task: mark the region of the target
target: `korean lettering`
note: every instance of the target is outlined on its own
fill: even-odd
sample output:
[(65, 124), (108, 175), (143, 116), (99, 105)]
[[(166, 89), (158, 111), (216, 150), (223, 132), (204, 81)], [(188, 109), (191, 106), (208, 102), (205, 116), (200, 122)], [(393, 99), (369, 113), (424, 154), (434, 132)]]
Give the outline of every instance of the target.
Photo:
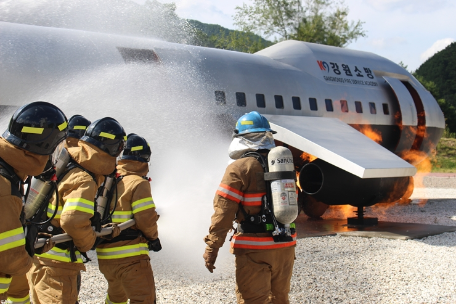
[(344, 64), (342, 64), (342, 67), (344, 71), (347, 76), (352, 76), (352, 74), (348, 65)]
[(337, 63), (330, 62), (331, 66), (331, 69), (332, 67), (334, 73), (338, 75), (342, 74), (341, 73), (340, 71)]
[(357, 77), (364, 77), (361, 72), (362, 71), (358, 69), (356, 65), (355, 67), (355, 72)]
[(374, 75), (373, 77), (372, 72), (369, 68), (365, 68), (364, 66), (364, 70), (367, 75), (368, 78), (373, 79), (374, 79)]

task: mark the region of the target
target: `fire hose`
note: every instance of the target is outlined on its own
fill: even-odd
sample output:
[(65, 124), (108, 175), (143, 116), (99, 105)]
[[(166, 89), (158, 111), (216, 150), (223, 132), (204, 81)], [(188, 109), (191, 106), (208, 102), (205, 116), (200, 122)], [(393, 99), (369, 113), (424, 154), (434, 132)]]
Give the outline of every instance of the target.
[[(72, 240), (71, 236), (70, 236), (66, 233), (57, 235), (51, 237), (51, 241), (55, 242), (56, 244), (61, 243)], [(124, 230), (136, 224), (134, 219), (131, 219), (117, 226), (121, 229), (119, 230)], [(100, 232), (96, 232), (96, 236), (99, 237), (111, 234), (114, 228), (110, 227), (106, 227), (108, 228), (102, 228)], [(39, 248), (43, 246), (46, 243), (47, 239), (45, 238), (41, 238), (37, 240), (35, 244), (35, 248)]]

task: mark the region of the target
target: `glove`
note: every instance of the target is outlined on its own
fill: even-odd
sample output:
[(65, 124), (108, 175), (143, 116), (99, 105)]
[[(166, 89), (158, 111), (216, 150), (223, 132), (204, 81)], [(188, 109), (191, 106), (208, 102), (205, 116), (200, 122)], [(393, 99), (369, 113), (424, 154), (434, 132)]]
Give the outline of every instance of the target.
[(219, 249), (217, 248), (206, 248), (203, 258), (205, 261), (205, 266), (212, 274), (213, 272), (213, 270), (217, 268), (214, 266), (218, 253)]
[(102, 236), (100, 237), (107, 240), (111, 240), (120, 235), (121, 231), (121, 230), (116, 223), (107, 223), (109, 224), (102, 225), (101, 228), (108, 228), (112, 227), (112, 233), (107, 235)]
[(148, 249), (153, 251), (156, 252), (160, 251), (162, 248), (159, 238), (156, 239), (151, 241), (148, 241)]
[(95, 227), (95, 231), (100, 232), (102, 227), (104, 227), (105, 226), (101, 226), (101, 216), (99, 212), (95, 212), (93, 217), (91, 219), (90, 217), (91, 225), (91, 226)]
[(51, 240), (51, 238), (53, 235), (47, 233), (39, 232), (37, 236), (37, 238), (46, 238), (46, 242), (42, 247), (36, 248), (35, 249), (35, 254), (42, 254), (49, 251), (50, 250), (55, 246), (55, 242)]

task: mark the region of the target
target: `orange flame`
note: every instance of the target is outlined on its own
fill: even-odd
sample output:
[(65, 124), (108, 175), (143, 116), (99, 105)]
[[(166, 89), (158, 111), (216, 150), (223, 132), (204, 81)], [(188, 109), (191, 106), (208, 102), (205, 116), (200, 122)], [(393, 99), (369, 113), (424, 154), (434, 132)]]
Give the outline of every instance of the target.
[(331, 205), (327, 211), (325, 213), (325, 218), (341, 218), (345, 219), (346, 218), (355, 216), (354, 212), (358, 209), (356, 207), (349, 205)]
[(360, 125), (356, 124), (351, 126), (355, 128), (355, 129), (362, 133), (369, 138), (374, 141), (380, 144), (382, 141), (382, 136), (381, 132), (377, 131), (374, 131), (370, 125)]
[(316, 159), (318, 158), (314, 156), (305, 152), (303, 152), (300, 156), (301, 159), (305, 161), (312, 162)]

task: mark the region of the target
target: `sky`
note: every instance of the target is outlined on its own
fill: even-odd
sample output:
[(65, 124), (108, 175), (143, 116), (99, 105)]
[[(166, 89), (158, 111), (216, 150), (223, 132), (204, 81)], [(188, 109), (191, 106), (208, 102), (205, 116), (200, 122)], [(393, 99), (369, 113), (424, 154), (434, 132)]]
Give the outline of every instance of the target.
[[(367, 31), (367, 37), (362, 37), (348, 45), (347, 48), (375, 53), (397, 63), (402, 62), (408, 66), (408, 71), (414, 71), (431, 56), (456, 40), (456, 0), (345, 0), (344, 4), (349, 8), (348, 20), (355, 21), (360, 20), (364, 22), (363, 28)], [(254, 3), (250, 0), (157, 0), (161, 3), (174, 2), (177, 7), (176, 12), (182, 18), (195, 19), (204, 23), (217, 24), (230, 29), (237, 29), (233, 24), (233, 17), (236, 12), (235, 7)], [(140, 3), (145, 0), (135, 0)]]

